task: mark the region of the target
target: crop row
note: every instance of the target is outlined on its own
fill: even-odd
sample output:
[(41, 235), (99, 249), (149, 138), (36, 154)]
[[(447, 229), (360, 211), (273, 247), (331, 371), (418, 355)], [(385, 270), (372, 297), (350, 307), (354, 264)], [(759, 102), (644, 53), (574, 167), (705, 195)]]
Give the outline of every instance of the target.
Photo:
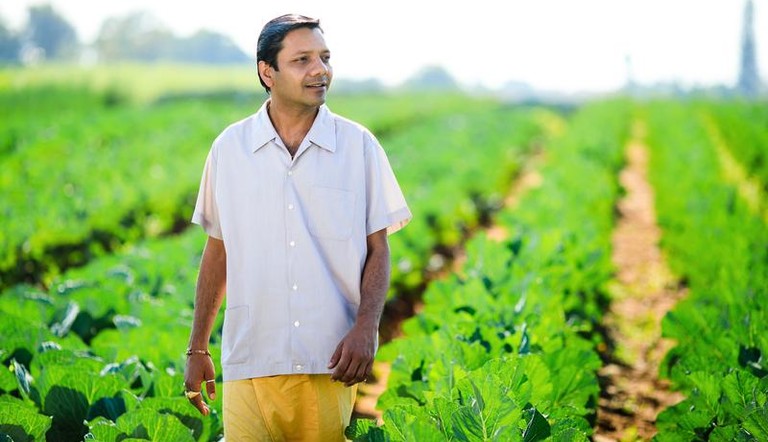
[(734, 187), (725, 183), (713, 142), (694, 107), (670, 102), (651, 104), (647, 110), (649, 144), (651, 148), (650, 179), (656, 189), (656, 204), (659, 222), (663, 232), (662, 245), (668, 256), (672, 270), (683, 278), (690, 290), (689, 295), (663, 319), (663, 334), (678, 343), (666, 356), (662, 371), (687, 398), (664, 412), (658, 418), (658, 441), (723, 440), (768, 440), (768, 367), (765, 357), (768, 347), (768, 229), (760, 216), (752, 211)]
[(0, 109), (3, 109), (3, 120), (0, 126), (0, 158), (24, 149), (28, 144), (29, 137), (41, 130), (48, 130), (52, 124), (60, 124), (63, 120), (81, 118), (85, 115), (100, 113), (110, 106), (109, 97), (103, 95), (93, 94), (84, 89), (66, 89), (51, 87), (41, 87), (36, 89), (15, 91), (11, 90), (0, 93)]
[(507, 231), (507, 238), (499, 241), (482, 234), (468, 241), (466, 262), (458, 273), (427, 287), (422, 311), (403, 325), (404, 336), (383, 347), (379, 358), (392, 363), (387, 389), (378, 402), (385, 424), (377, 428), (368, 420), (357, 420), (347, 434), (357, 440), (417, 440), (421, 441), (470, 440), (588, 440), (599, 389), (596, 373), (601, 363), (595, 348), (594, 324), (600, 321), (605, 299), (603, 289), (613, 272), (610, 256), (610, 240), (615, 202), (620, 191), (615, 176), (623, 161), (623, 147), (629, 120), (626, 102), (591, 104), (577, 113), (562, 137), (550, 141), (542, 174), (543, 184), (524, 196), (516, 208), (502, 211), (495, 221)]
[[(117, 421), (118, 416), (128, 415), (124, 421), (131, 421), (133, 414), (146, 414), (148, 409), (157, 415), (147, 422), (164, 421), (163, 428), (177, 428), (185, 434), (156, 440), (190, 440), (189, 431), (160, 414), (160, 410), (167, 409), (194, 431), (195, 440), (209, 440), (212, 434), (220, 432), (220, 422), (215, 419), (199, 419), (180, 395), (184, 362), (183, 353), (179, 351), (188, 338), (197, 265), (205, 234), (196, 230), (165, 240), (156, 240), (132, 247), (122, 253), (103, 257), (80, 269), (71, 270), (46, 293), (18, 285), (0, 298), (3, 362), (15, 372), (15, 377), (7, 370), (0, 370), (0, 388), (6, 393), (0, 397), (16, 415), (0, 413), (3, 424), (39, 421), (37, 426), (21, 425), (19, 436), (47, 434), (48, 440), (80, 440), (90, 431), (96, 435), (113, 427), (101, 420)], [(216, 334), (211, 349), (217, 362), (220, 348)], [(100, 440), (116, 440), (114, 437), (96, 437)]]
[(448, 250), (457, 246), (466, 233), (476, 228), (491, 213), (499, 208), (510, 184), (525, 160), (537, 148), (542, 131), (540, 120), (543, 114), (526, 110), (491, 109), (469, 113), (457, 113), (441, 119), (435, 119), (402, 131), (384, 140), (390, 161), (415, 217), (407, 228), (390, 237), (393, 263), (391, 297), (399, 293), (408, 292), (422, 284), (425, 270), (433, 271), (441, 269), (446, 260), (437, 250)]
[(707, 112), (713, 116), (719, 131), (732, 154), (744, 168), (747, 175), (754, 177), (761, 183), (764, 192), (768, 192), (768, 105), (764, 103), (748, 102), (728, 102), (714, 104), (707, 107)]
[(143, 107), (122, 106), (97, 112), (86, 110), (66, 113), (62, 118), (41, 117), (27, 123), (27, 131), (17, 137), (18, 144), (11, 153), (0, 159), (4, 172), (0, 180), (0, 211), (3, 215), (0, 237), (0, 271), (5, 286), (15, 280), (34, 280), (49, 270), (56, 274), (56, 266), (81, 264), (99, 253), (138, 238), (155, 235), (170, 230), (182, 212), (188, 213), (194, 187), (199, 178), (199, 165), (217, 127), (243, 110), (219, 103), (196, 102)]
[[(137, 242), (120, 252), (92, 260), (87, 266), (70, 270), (54, 279), (47, 292), (23, 284), (6, 291), (0, 298), (0, 331), (4, 338), (0, 346), (0, 358), (11, 370), (0, 370), (1, 431), (11, 435), (14, 439), (45, 434), (52, 440), (81, 440), (87, 433), (100, 440), (150, 436), (158, 440), (212, 440), (221, 434), (220, 403), (214, 404), (214, 419), (201, 419), (181, 395), (183, 348), (189, 334), (195, 281), (204, 234), (196, 228), (175, 237)], [(431, 217), (417, 217), (405, 231), (415, 230), (407, 240), (392, 240), (393, 259), (400, 263), (409, 258), (399, 251), (411, 245), (429, 251), (444, 234), (433, 233), (429, 219), (447, 229), (478, 224), (475, 208), (457, 209), (470, 204), (472, 191), (487, 199), (509, 180), (531, 140), (539, 130), (535, 113), (498, 109), (456, 114), (417, 124), (384, 142), (415, 214), (430, 213)], [(415, 158), (443, 157), (453, 158), (452, 174), (425, 174), (431, 167), (416, 168), (407, 164)], [(465, 142), (471, 139), (476, 151), (494, 153), (493, 161), (486, 160), (484, 155), (466, 151)], [(218, 366), (220, 333), (215, 332), (210, 347)], [(428, 259), (420, 257), (411, 266), (425, 265)], [(435, 163), (448, 168), (444, 161), (435, 159)], [(444, 198), (442, 192), (449, 192), (454, 198)]]
[[(0, 193), (3, 197), (0, 201), (0, 289), (18, 281), (49, 281), (63, 268), (83, 264), (94, 257), (141, 238), (152, 237), (180, 228), (190, 216), (205, 155), (214, 137), (225, 125), (254, 111), (259, 102), (216, 99), (181, 99), (146, 105), (107, 105), (109, 97), (81, 90), (45, 89), (41, 90), (6, 91), (0, 95), (0, 102), (12, 109), (9, 117), (0, 124)], [(398, 127), (414, 124), (430, 115), (440, 115), (460, 109), (488, 108), (487, 102), (448, 95), (443, 97), (417, 96), (338, 97), (332, 104), (334, 110), (359, 120), (376, 132), (394, 132)], [(384, 110), (366, 113), (367, 107)]]

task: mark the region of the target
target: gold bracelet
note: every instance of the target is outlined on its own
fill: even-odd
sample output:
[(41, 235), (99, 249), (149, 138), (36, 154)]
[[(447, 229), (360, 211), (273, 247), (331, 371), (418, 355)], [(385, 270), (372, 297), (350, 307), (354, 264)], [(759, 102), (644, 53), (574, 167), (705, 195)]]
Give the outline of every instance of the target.
[(190, 356), (194, 354), (200, 354), (202, 355), (211, 356), (211, 354), (209, 350), (195, 349), (188, 348), (186, 352), (186, 356)]

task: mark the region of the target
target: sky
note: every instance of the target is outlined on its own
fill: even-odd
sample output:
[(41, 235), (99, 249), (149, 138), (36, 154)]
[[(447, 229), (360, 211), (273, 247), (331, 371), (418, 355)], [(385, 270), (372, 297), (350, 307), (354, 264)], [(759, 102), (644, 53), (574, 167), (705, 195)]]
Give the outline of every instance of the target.
[[(13, 29), (20, 29), (25, 21), (28, 5), (49, 3), (75, 27), (82, 42), (93, 42), (105, 18), (147, 10), (181, 37), (205, 29), (227, 34), (251, 56), (261, 27), (272, 18), (292, 11), (320, 19), (331, 52), (335, 78), (355, 79), (376, 78), (388, 85), (398, 84), (425, 66), (444, 66), (462, 85), (495, 88), (510, 82), (524, 82), (539, 90), (572, 93), (605, 92), (622, 87), (629, 77), (642, 84), (677, 82), (685, 87), (733, 85), (738, 77), (745, 0), (472, 0), (459, 2), (448, 0), (392, 0), (371, 2), (288, 0), (266, 1), (95, 0), (0, 0), (0, 18)], [(754, 0), (755, 14), (754, 27), (759, 71), (763, 79), (768, 79), (768, 0)]]

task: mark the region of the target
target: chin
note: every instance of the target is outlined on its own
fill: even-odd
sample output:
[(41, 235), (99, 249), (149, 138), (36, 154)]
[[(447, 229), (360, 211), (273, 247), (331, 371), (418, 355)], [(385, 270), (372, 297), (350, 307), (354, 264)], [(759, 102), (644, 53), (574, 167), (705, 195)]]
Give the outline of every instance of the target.
[(327, 98), (327, 94), (323, 93), (322, 96), (317, 97), (314, 101), (313, 99), (313, 104), (320, 105), (324, 104), (325, 103)]

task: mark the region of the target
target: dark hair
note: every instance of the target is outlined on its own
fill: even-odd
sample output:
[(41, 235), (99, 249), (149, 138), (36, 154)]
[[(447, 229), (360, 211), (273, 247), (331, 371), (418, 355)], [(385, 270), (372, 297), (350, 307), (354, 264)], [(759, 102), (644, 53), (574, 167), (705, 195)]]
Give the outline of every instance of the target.
[[(277, 63), (277, 55), (282, 48), (282, 44), (285, 37), (290, 31), (300, 28), (318, 29), (322, 32), (319, 20), (296, 14), (286, 14), (271, 20), (264, 26), (259, 36), (257, 44), (257, 63), (263, 61), (274, 68), (275, 70), (279, 70)], [(269, 94), (270, 90), (264, 82), (259, 74), (259, 79), (261, 84)]]

